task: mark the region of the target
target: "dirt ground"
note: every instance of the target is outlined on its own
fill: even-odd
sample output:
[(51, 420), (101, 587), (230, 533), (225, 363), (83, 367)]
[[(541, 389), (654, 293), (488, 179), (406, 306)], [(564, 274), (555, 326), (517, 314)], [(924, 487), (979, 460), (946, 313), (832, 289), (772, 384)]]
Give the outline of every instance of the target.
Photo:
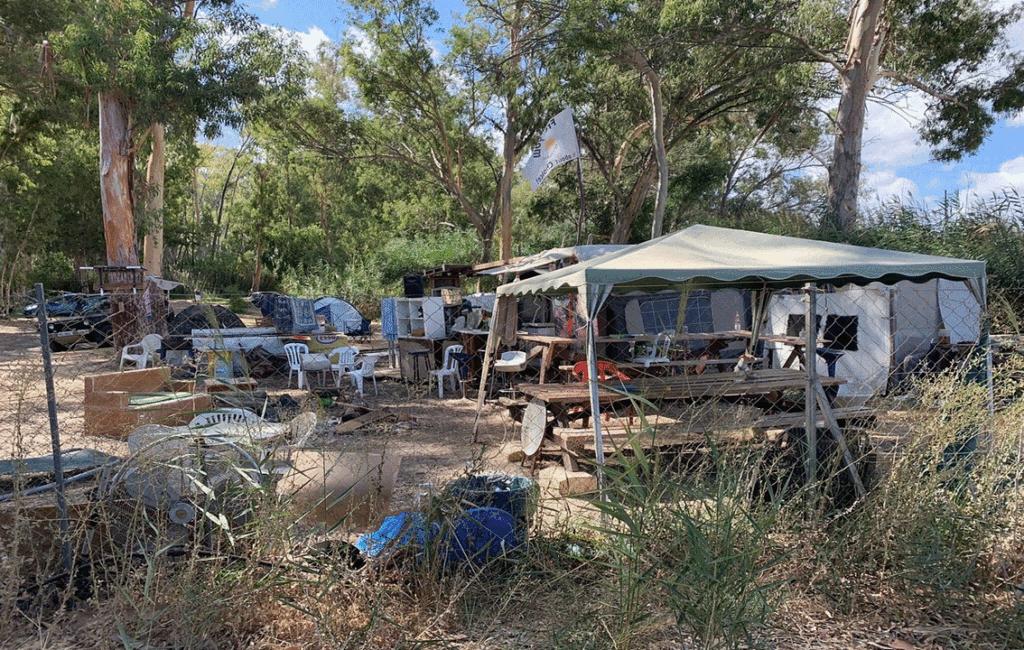
[[(325, 432), (315, 438), (335, 448), (344, 448), (350, 440), (363, 445), (378, 440), (402, 459), (390, 508), (391, 512), (411, 508), (425, 486), (442, 484), (469, 471), (532, 475), (549, 495), (557, 492), (557, 482), (565, 475), (559, 462), (525, 463), (508, 460), (520, 449), (519, 432), (507, 409), (491, 401), (486, 402), (480, 416), (478, 444), (471, 442), (477, 410), (476, 394), (466, 397), (446, 390), (444, 399), (439, 399), (435, 388), (428, 394), (427, 385), (402, 381), (397, 368), (391, 368), (385, 358), (377, 366), (377, 395), (369, 383), (362, 398), (344, 381), (343, 392), (328, 409), (310, 399), (310, 392), (288, 385), (286, 373), (259, 380), (258, 390), (265, 392), (273, 404), (286, 395), (308, 409), (316, 410)], [(52, 449), (43, 358), (39, 336), (31, 319), (17, 319), (0, 322), (0, 459), (50, 455)], [(62, 449), (85, 447), (120, 456), (128, 452), (122, 440), (83, 435), (83, 408), (84, 376), (118, 371), (118, 358), (113, 348), (94, 348), (86, 344), (70, 351), (51, 354), (56, 417)], [(327, 422), (339, 420), (347, 403), (374, 410), (386, 409), (389, 415), (345, 436), (331, 436)], [(354, 344), (363, 349), (386, 349), (386, 341), (372, 338), (368, 341)], [(247, 325), (255, 324), (252, 316), (243, 318)], [(333, 386), (330, 375), (326, 385)]]
[[(520, 449), (519, 431), (505, 408), (489, 401), (482, 410), (479, 443), (472, 442), (477, 400), (464, 398), (460, 393), (440, 399), (424, 385), (401, 382), (397, 371), (382, 363), (378, 373), (378, 395), (369, 387), (363, 400), (349, 388), (337, 401), (388, 410), (389, 416), (334, 442), (386, 440), (389, 451), (402, 457), (390, 511), (412, 508), (427, 484), (441, 484), (468, 472), (497, 472), (532, 476), (539, 482), (547, 516), (570, 517), (584, 512), (585, 502), (560, 497), (556, 487), (565, 474), (558, 460), (547, 459), (535, 465), (510, 460)], [(0, 458), (20, 458), (50, 454), (51, 440), (43, 359), (38, 334), (31, 320), (0, 321)], [(951, 647), (941, 641), (942, 633), (924, 613), (919, 619), (894, 621), (882, 617), (844, 614), (816, 598), (798, 598), (787, 603), (770, 634), (772, 647), (780, 649), (815, 648), (867, 648), (892, 649)], [(83, 393), (85, 376), (118, 371), (114, 349), (76, 349), (52, 355), (54, 405), (62, 448), (87, 447), (121, 456), (128, 450), (123, 442), (83, 435)], [(308, 393), (286, 385), (286, 375), (260, 380), (260, 389), (276, 400), (284, 394), (309, 406)], [(513, 647), (518, 629), (499, 634), (502, 642), (455, 642), (447, 647), (470, 648)], [(338, 417), (345, 408), (338, 405), (325, 409), (317, 409), (321, 422)], [(656, 647), (675, 650), (689, 646), (673, 638)], [(383, 340), (359, 344), (363, 348), (384, 348)], [(22, 647), (44, 647), (27, 641)]]

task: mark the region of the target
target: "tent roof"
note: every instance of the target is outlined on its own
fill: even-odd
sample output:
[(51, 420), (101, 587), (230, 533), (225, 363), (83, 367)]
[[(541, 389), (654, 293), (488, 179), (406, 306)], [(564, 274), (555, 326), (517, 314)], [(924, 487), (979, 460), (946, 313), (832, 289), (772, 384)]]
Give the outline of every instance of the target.
[(606, 245), (584, 245), (551, 249), (522, 258), (514, 263), (487, 269), (478, 272), (479, 275), (499, 275), (507, 273), (519, 274), (529, 271), (541, 270), (551, 264), (559, 262), (568, 258), (574, 258), (580, 262), (585, 261), (630, 247), (629, 246), (604, 244)]
[(683, 230), (575, 265), (501, 286), (497, 290), (498, 295), (518, 295), (572, 293), (589, 284), (610, 285), (620, 289), (655, 291), (685, 286), (773, 288), (797, 287), (807, 282), (826, 281), (835, 284), (866, 284), (876, 281), (890, 284), (900, 280), (923, 281), (934, 278), (974, 281), (983, 292), (986, 262), (900, 252), (701, 225), (694, 225)]

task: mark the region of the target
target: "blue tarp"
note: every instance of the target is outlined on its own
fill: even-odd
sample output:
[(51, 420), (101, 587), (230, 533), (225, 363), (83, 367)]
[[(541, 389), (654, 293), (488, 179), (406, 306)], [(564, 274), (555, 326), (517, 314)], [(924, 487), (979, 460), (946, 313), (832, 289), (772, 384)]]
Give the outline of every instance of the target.
[(428, 551), (432, 550), (443, 563), (449, 566), (470, 563), (480, 566), (519, 548), (526, 542), (528, 534), (528, 519), (536, 505), (537, 483), (526, 477), (496, 474), (461, 477), (447, 484), (433, 520), (421, 512), (403, 512), (385, 519), (378, 530), (361, 536), (354, 545), (369, 558), (386, 559), (399, 550), (411, 550), (419, 560), (431, 555)]

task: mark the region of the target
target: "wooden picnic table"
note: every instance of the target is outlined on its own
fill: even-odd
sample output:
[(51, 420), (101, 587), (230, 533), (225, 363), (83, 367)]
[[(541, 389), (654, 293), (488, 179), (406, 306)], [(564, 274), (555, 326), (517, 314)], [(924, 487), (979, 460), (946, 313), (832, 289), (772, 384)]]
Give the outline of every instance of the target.
[[(523, 448), (527, 455), (533, 455), (539, 449), (551, 421), (568, 428), (571, 419), (586, 418), (590, 416), (590, 390), (588, 382), (573, 382), (561, 384), (521, 384), (516, 388), (530, 399), (523, 417), (521, 436)], [(601, 404), (610, 404), (630, 398), (622, 392), (602, 386), (598, 388), (598, 399)]]
[[(554, 414), (556, 420), (563, 420), (564, 413), (571, 408), (582, 407), (589, 410), (590, 400), (589, 382), (573, 382), (557, 384), (520, 384), (517, 389), (532, 400), (539, 400), (545, 404), (550, 412)], [(614, 386), (610, 385), (606, 386), (602, 385), (598, 390), (598, 397), (601, 404), (608, 404), (629, 399), (629, 395), (620, 390), (614, 390)]]
[[(806, 356), (805, 352), (806, 344), (806, 337), (783, 335), (762, 335), (759, 340), (769, 343), (778, 344), (785, 346), (790, 347), (791, 351), (783, 363), (782, 368), (791, 368), (795, 362), (798, 362), (800, 368), (805, 367), (806, 361)], [(826, 346), (830, 341), (823, 339), (818, 339), (817, 344), (821, 346)]]
[[(642, 377), (631, 381), (636, 393), (650, 399), (705, 399), (709, 398), (770, 396), (787, 390), (805, 388), (807, 381), (806, 374), (803, 370), (785, 368), (756, 370), (744, 373), (727, 372), (711, 374), (693, 375), (681, 375), (666, 377)], [(818, 377), (823, 387), (837, 386), (846, 383), (846, 379), (831, 377)]]
[(574, 338), (545, 335), (537, 335), (521, 334), (517, 336), (519, 340), (540, 344), (545, 347), (542, 356), (539, 384), (544, 384), (546, 381), (548, 368), (552, 366), (556, 354), (563, 350), (584, 342)]
[[(603, 384), (598, 388), (598, 399), (601, 404), (612, 404), (629, 400), (631, 395), (653, 400), (678, 399), (694, 400), (736, 397), (768, 397), (779, 395), (786, 390), (805, 388), (807, 380), (806, 375), (801, 369), (768, 369), (739, 373), (728, 372), (700, 375), (681, 375), (665, 377), (645, 377)], [(591, 417), (589, 382), (572, 382), (561, 384), (519, 384), (518, 389), (531, 400), (526, 408), (529, 416), (524, 418), (522, 432), (524, 451), (531, 455), (537, 451), (551, 422), (568, 428), (570, 420)], [(837, 386), (847, 382), (844, 378), (819, 377), (822, 387)]]

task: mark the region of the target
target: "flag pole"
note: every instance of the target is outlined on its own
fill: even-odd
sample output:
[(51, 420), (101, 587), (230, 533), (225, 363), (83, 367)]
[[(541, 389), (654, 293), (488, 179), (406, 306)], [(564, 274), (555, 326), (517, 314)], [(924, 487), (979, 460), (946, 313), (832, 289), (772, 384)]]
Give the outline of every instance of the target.
[(581, 244), (582, 231), (583, 227), (585, 210), (585, 202), (581, 156), (576, 156), (579, 190), (579, 212), (576, 239), (576, 247)]

